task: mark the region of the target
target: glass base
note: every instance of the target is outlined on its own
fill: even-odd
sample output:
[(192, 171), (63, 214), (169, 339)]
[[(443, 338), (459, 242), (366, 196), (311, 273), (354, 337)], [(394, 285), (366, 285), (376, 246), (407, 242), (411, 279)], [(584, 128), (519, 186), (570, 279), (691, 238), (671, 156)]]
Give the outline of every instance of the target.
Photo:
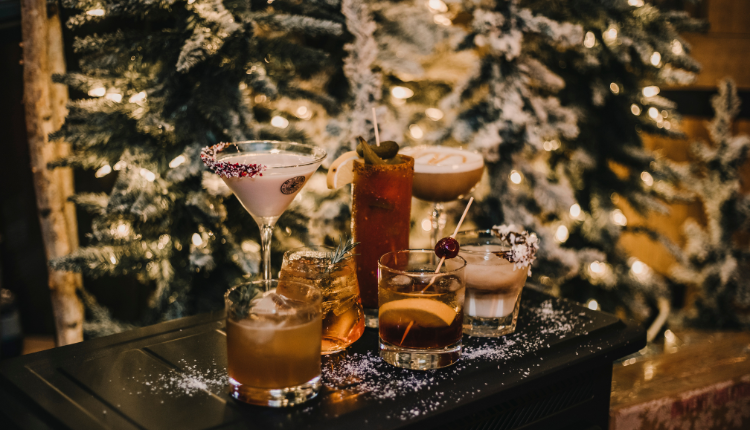
[(375, 309), (364, 308), (365, 322), (365, 327), (370, 328), (379, 328), (379, 318), (378, 320), (379, 310)]
[(230, 395), (234, 398), (245, 403), (262, 406), (279, 407), (289, 407), (301, 404), (317, 396), (321, 387), (320, 376), (318, 376), (305, 383), (296, 386), (277, 389), (259, 388), (243, 385), (230, 377)]
[(520, 305), (520, 293), (512, 313), (506, 316), (494, 318), (477, 317), (471, 316), (464, 312), (463, 327), (463, 333), (470, 336), (477, 337), (498, 337), (507, 335), (515, 332)]
[(423, 370), (443, 368), (451, 365), (455, 363), (459, 360), (461, 354), (462, 340), (443, 348), (427, 349), (406, 348), (389, 343), (380, 338), (380, 357), (388, 363), (397, 367), (415, 370)]

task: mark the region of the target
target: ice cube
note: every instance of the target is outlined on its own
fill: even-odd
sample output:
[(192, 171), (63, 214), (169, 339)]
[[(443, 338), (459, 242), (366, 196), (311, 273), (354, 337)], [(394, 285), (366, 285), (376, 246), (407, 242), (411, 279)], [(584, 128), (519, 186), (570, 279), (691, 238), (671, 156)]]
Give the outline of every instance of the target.
[(284, 314), (286, 315), (293, 312), (294, 309), (292, 303), (286, 298), (276, 293), (275, 289), (264, 293), (262, 298), (258, 299), (253, 303), (252, 312), (261, 315)]
[(404, 275), (397, 275), (390, 279), (390, 284), (394, 286), (399, 287), (405, 288), (411, 286), (413, 282), (412, 278), (408, 276)]

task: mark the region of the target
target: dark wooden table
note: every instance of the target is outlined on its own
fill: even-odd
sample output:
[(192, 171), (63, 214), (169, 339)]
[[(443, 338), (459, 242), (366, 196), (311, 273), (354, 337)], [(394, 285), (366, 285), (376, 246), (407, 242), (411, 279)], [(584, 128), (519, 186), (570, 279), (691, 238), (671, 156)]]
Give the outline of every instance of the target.
[(65, 429), (352, 429), (543, 429), (607, 429), (613, 361), (645, 346), (645, 333), (639, 326), (564, 300), (555, 299), (527, 288), (524, 292), (517, 332), (502, 339), (486, 340), (464, 337), (464, 357), (452, 368), (422, 372), (394, 368), (382, 362), (377, 355), (377, 332), (370, 329), (345, 353), (323, 360), (324, 388), (318, 398), (292, 409), (261, 408), (238, 403), (227, 395), (225, 384), (226, 353), (223, 312), (199, 315), (0, 362), (0, 428)]

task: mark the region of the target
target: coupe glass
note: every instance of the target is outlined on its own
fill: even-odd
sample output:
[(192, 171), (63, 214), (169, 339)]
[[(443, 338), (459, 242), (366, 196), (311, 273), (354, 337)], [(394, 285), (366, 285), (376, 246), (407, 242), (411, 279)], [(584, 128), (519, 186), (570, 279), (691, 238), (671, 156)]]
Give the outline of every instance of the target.
[(470, 193), (482, 177), (484, 169), (484, 160), (481, 154), (458, 148), (439, 146), (418, 146), (404, 148), (399, 153), (411, 156), (415, 159), (413, 186), (412, 190), (413, 196), (421, 200), (434, 203), (431, 215), (431, 245), (435, 246), (438, 240), (443, 237), (443, 229), (446, 223), (443, 203), (459, 199)]
[(260, 228), (263, 266), (263, 279), (267, 280), (271, 279), (271, 244), (273, 228), (279, 217), (283, 214), (297, 194), (320, 165), (327, 155), (325, 150), (316, 146), (291, 142), (273, 141), (244, 141), (232, 143), (222, 143), (205, 149), (201, 155), (203, 160), (215, 173), (219, 174)]

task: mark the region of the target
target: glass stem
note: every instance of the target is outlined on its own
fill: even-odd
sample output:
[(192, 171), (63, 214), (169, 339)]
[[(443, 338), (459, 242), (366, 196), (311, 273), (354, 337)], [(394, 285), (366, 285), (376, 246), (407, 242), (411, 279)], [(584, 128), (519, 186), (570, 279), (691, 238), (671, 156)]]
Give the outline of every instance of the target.
[(444, 228), (446, 224), (446, 216), (444, 212), (444, 206), (440, 203), (435, 203), (431, 215), (431, 227), (432, 225), (431, 245), (433, 248), (442, 237), (442, 233)]
[(267, 281), (271, 279), (271, 245), (273, 230), (273, 225), (264, 224), (260, 226), (261, 242), (262, 257), (263, 269), (263, 279)]

